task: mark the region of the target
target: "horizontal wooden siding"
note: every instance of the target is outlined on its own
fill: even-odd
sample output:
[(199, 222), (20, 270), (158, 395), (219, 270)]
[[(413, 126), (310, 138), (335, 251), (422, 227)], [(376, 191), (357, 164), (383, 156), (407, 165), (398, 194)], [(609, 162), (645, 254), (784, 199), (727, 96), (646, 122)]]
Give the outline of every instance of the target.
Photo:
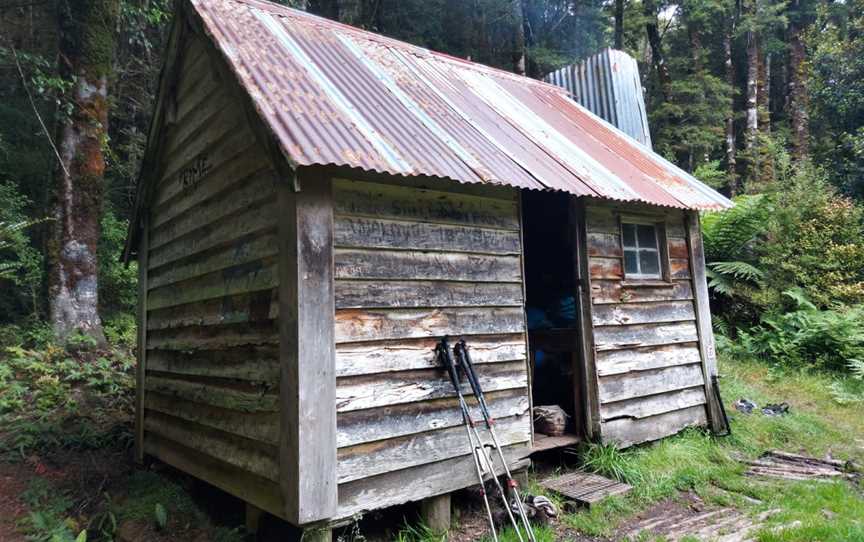
[[(586, 218), (592, 299), (592, 313), (602, 437), (604, 441), (627, 446), (673, 434), (690, 425), (704, 425), (706, 421), (704, 381), (701, 364), (683, 212), (628, 206), (595, 205), (587, 206)], [(645, 217), (665, 223), (670, 281), (666, 284), (625, 281), (618, 215), (648, 212)]]
[(193, 40), (186, 50), (176, 90), (176, 120), (166, 129), (161, 175), (153, 194), (150, 210), (147, 290), (147, 346), (144, 404), (145, 451), (274, 512), (281, 513), (278, 485), (279, 475), (279, 360), (277, 326), (275, 173), (252, 135), (242, 109), (217, 78), (203, 44)]
[(520, 224), (515, 191), (506, 198), (419, 189), (336, 179), (334, 183), (334, 263), (335, 267), (338, 477), (341, 516), (439, 494), (473, 484), (468, 443), (452, 385), (434, 358), (434, 346), (443, 334), (467, 339), (493, 414), (499, 418), (499, 437), (517, 461), (530, 441), (523, 303)]

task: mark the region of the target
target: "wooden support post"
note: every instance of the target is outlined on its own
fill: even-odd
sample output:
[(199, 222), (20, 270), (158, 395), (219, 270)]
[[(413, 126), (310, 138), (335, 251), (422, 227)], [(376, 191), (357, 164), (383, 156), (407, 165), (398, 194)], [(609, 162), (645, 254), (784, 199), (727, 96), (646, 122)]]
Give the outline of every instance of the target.
[(245, 505), (245, 524), (247, 532), (254, 534), (258, 533), (264, 511), (253, 504), (247, 502)]
[(300, 191), (295, 193), (293, 178), (279, 184), (279, 320), (281, 376), (280, 395), (282, 419), (280, 445), (280, 482), (285, 503), (285, 516), (292, 524), (302, 525), (331, 518), (337, 511), (336, 404), (335, 350), (334, 342), (333, 221), (331, 179), (316, 170), (303, 169), (298, 172)]
[(707, 413), (710, 426), (713, 432), (720, 434), (726, 433), (729, 429), (722, 412), (722, 406), (717, 398), (712, 380), (712, 377), (718, 374), (714, 339), (708, 295), (706, 268), (699, 215), (697, 211), (688, 211), (686, 223), (690, 264), (698, 334), (707, 404)]
[(148, 212), (146, 208), (141, 211), (141, 233), (137, 251), (138, 273), (138, 305), (137, 324), (138, 328), (137, 337), (136, 395), (135, 410), (135, 461), (142, 465), (144, 461), (144, 414), (146, 357), (147, 325), (147, 277), (149, 241), (149, 227)]
[(436, 533), (443, 533), (449, 530), (451, 522), (451, 498), (449, 493), (424, 499), (421, 503), (421, 517), (426, 526)]

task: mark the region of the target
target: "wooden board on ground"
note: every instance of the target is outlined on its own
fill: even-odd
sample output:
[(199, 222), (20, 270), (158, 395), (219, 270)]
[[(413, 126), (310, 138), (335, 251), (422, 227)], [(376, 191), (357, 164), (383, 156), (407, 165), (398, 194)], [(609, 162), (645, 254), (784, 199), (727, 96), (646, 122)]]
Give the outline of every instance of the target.
[(579, 471), (549, 478), (540, 482), (541, 486), (586, 506), (590, 506), (610, 496), (623, 494), (628, 492), (633, 488), (626, 484), (597, 475)]

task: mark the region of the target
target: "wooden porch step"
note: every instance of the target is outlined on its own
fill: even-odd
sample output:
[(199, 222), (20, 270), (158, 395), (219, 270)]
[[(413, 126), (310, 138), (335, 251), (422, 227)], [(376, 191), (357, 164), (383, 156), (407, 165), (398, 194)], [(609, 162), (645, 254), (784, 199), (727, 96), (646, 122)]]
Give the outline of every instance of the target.
[(540, 482), (541, 486), (584, 505), (589, 506), (607, 497), (614, 495), (620, 495), (628, 492), (633, 488), (626, 484), (594, 474), (578, 471), (548, 478)]

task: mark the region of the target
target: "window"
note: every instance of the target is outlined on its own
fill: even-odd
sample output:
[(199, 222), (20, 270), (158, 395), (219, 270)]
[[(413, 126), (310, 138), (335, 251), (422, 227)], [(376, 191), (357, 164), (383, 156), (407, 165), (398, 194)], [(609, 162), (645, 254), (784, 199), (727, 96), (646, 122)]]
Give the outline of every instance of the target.
[(622, 222), (622, 242), (624, 254), (624, 272), (626, 278), (649, 279), (663, 279), (663, 270), (661, 266), (661, 254), (658, 227), (654, 224), (632, 223)]

